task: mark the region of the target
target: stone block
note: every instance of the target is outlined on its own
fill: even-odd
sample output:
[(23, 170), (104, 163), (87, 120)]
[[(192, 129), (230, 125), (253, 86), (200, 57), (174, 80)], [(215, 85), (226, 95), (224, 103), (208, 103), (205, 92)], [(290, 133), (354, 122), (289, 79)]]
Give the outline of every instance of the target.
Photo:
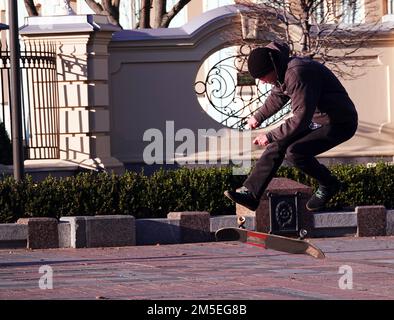
[[(300, 193), (298, 204), (298, 208), (299, 222), (303, 228), (309, 231), (312, 229), (312, 215), (307, 213), (306, 204), (312, 194), (312, 188), (292, 180), (285, 178), (274, 178), (269, 184), (260, 200), (259, 205), (255, 213), (256, 221), (256, 231), (263, 232), (270, 232), (270, 222), (269, 201), (268, 194), (271, 193), (277, 195), (293, 195), (298, 192)], [(251, 211), (244, 208), (240, 211), (237, 205), (237, 215), (252, 215)]]
[(87, 223), (86, 221), (88, 217), (82, 216), (76, 216), (74, 217), (62, 217), (60, 218), (60, 222), (68, 222), (70, 226), (70, 247), (73, 248), (82, 248), (87, 247), (86, 227)]
[(60, 221), (58, 224), (59, 247), (60, 248), (70, 248), (71, 246), (71, 227), (70, 223), (64, 221)]
[(135, 234), (135, 220), (133, 216), (119, 215), (108, 215), (106, 216), (88, 216), (66, 217), (61, 217), (61, 221), (70, 223), (70, 245), (72, 248), (93, 247), (105, 247), (128, 246), (135, 245), (136, 241)]
[(11, 240), (15, 241), (22, 240), (26, 240), (28, 236), (28, 229), (27, 225), (21, 224), (9, 223), (5, 224), (0, 224), (0, 241), (7, 241)]
[(32, 249), (37, 249), (58, 248), (59, 243), (58, 234), (58, 223), (57, 219), (53, 218), (39, 217), (41, 218), (22, 218), (17, 221), (17, 223), (23, 225), (27, 225), (28, 230), (27, 241), (27, 248)]
[(357, 227), (357, 216), (355, 212), (327, 212), (311, 213), (313, 216), (313, 228), (350, 228)]
[(386, 219), (387, 219), (386, 230), (386, 235), (389, 236), (393, 236), (394, 234), (394, 210), (387, 210)]
[(195, 212), (171, 212), (166, 216), (170, 220), (179, 220), (180, 232), (180, 239), (181, 243), (200, 242), (211, 241), (210, 228), (210, 214), (207, 212), (201, 212), (197, 211)]
[(175, 244), (180, 243), (180, 220), (172, 220), (163, 218), (165, 219), (136, 219), (136, 245), (145, 245), (168, 244)]
[(361, 237), (376, 236), (382, 236), (386, 235), (386, 210), (384, 206), (377, 205), (379, 206), (360, 206), (356, 207), (357, 221), (357, 236)]
[[(237, 218), (237, 216), (233, 215), (220, 215), (222, 216), (217, 216), (211, 217), (210, 222), (210, 231), (215, 233), (218, 229), (222, 228), (231, 227), (238, 227)], [(244, 227), (249, 230), (254, 230), (255, 228), (255, 217), (253, 216), (245, 216), (246, 220)]]
[(27, 244), (28, 230), (28, 226), (15, 223), (9, 223), (5, 224), (0, 224), (0, 248), (26, 248)]

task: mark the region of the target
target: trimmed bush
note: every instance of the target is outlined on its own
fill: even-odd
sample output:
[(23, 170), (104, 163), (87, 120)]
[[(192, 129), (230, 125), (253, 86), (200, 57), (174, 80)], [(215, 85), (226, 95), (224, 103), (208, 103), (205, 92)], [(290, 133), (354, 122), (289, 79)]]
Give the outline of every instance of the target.
[[(18, 183), (11, 177), (4, 177), (0, 182), (0, 223), (9, 222), (14, 222), (21, 217), (44, 216), (58, 218), (62, 216), (120, 214), (131, 214), (138, 218), (151, 218), (166, 217), (167, 213), (173, 211), (207, 211), (214, 215), (235, 213), (235, 205), (223, 195), (224, 190), (235, 189), (241, 186), (246, 176), (234, 176), (230, 167), (219, 168), (179, 169), (166, 171), (162, 169), (149, 176), (143, 173), (127, 172), (122, 175), (103, 173), (81, 173), (76, 176), (58, 179), (50, 177), (41, 182), (37, 183), (29, 177)], [(330, 204), (331, 210), (360, 205), (383, 205), (387, 208), (394, 208), (394, 166), (380, 163), (373, 167), (368, 167), (361, 165), (337, 165), (330, 169), (345, 183), (346, 189), (333, 198)], [(317, 189), (317, 183), (294, 168), (282, 167), (278, 172), (278, 176), (289, 178), (310, 186)]]
[[(352, 207), (364, 205), (383, 205), (387, 208), (394, 208), (394, 165), (382, 163), (378, 163), (374, 166), (356, 165), (335, 165), (329, 168), (337, 178), (344, 183), (344, 190), (336, 195), (330, 202), (328, 209), (336, 210), (348, 207)], [(312, 186), (315, 191), (318, 186), (317, 182), (300, 171), (294, 168), (286, 167), (281, 167), (278, 172), (278, 176), (290, 178), (306, 185)]]

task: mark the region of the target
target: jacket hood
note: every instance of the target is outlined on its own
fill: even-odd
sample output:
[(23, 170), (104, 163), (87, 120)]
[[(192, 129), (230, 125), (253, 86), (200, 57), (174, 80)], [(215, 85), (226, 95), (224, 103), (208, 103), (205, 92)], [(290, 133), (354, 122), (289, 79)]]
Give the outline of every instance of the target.
[(265, 46), (268, 48), (279, 52), (278, 59), (279, 57), (279, 62), (277, 67), (278, 71), (279, 74), (278, 74), (280, 82), (283, 82), (285, 71), (286, 73), (287, 65), (290, 59), (289, 54), (290, 54), (290, 50), (289, 46), (285, 43), (282, 43), (274, 41)]
[(284, 60), (280, 62), (284, 62), (287, 63), (287, 62), (289, 58), (290, 50), (289, 46), (286, 43), (272, 42), (265, 46), (270, 49), (278, 51), (279, 53), (280, 60)]

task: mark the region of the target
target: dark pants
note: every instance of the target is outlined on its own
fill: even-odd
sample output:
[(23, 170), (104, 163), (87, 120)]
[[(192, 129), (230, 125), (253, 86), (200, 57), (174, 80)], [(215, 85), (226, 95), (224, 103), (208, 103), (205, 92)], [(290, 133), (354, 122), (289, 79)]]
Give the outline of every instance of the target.
[(259, 199), (276, 173), (283, 161), (285, 156), (288, 161), (308, 175), (316, 179), (322, 185), (330, 185), (335, 179), (327, 168), (316, 160), (315, 156), (324, 152), (334, 147), (351, 138), (357, 130), (357, 122), (345, 124), (332, 124), (326, 125), (314, 130), (309, 129), (291, 140), (275, 142), (269, 144), (256, 164), (250, 175), (245, 181), (243, 185)]

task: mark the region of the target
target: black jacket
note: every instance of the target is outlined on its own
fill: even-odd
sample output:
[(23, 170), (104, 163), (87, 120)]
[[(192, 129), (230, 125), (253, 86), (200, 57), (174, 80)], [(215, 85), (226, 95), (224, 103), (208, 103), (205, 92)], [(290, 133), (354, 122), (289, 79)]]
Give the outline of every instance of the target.
[(291, 105), (293, 116), (289, 118), (281, 125), (268, 133), (267, 137), (270, 142), (277, 141), (286, 140), (306, 130), (312, 121), (321, 124), (348, 124), (357, 122), (358, 116), (354, 105), (347, 93), (345, 89), (335, 75), (326, 67), (322, 64), (318, 62), (308, 58), (295, 57), (289, 58), (289, 50), (287, 46), (272, 42), (267, 47), (280, 51), (280, 58), (277, 66), (279, 83), (274, 87), (264, 103), (253, 116), (260, 123), (274, 114), (278, 111), (291, 99)]

